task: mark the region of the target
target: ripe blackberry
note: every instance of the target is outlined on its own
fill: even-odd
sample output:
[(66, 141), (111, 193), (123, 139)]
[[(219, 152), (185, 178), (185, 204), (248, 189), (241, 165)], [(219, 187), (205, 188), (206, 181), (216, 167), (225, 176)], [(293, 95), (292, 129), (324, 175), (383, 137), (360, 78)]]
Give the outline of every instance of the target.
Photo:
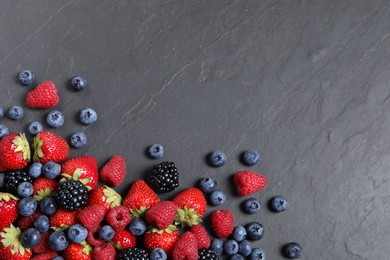
[(80, 181), (76, 180), (68, 180), (61, 183), (58, 188), (56, 192), (57, 192), (56, 199), (60, 207), (66, 210), (70, 211), (74, 211), (85, 206), (87, 202), (88, 198), (88, 191), (87, 187), (83, 185)]
[(32, 183), (32, 179), (26, 172), (22, 171), (12, 171), (5, 174), (4, 184), (5, 183), (4, 187), (6, 191), (12, 194), (17, 195), (17, 188), (20, 183), (24, 182), (28, 182)]
[(202, 249), (198, 250), (198, 259), (201, 260), (218, 260), (219, 258), (213, 250), (209, 249)]
[(120, 252), (117, 259), (120, 260), (149, 260), (149, 255), (145, 250), (138, 248), (134, 247), (130, 247), (130, 248), (123, 250)]
[(153, 172), (151, 176), (151, 182), (157, 192), (164, 193), (170, 192), (176, 189), (179, 185), (179, 174), (177, 169), (175, 166), (174, 162), (162, 162), (159, 164), (157, 164), (153, 166)]

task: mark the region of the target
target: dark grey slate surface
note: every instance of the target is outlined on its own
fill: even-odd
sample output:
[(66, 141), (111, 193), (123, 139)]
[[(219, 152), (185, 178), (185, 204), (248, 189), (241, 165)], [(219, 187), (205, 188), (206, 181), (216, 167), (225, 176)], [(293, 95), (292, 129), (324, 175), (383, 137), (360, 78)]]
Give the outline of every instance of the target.
[[(390, 54), (389, 19), (390, 5), (389, 1), (299, 1), (8, 1), (0, 1), (0, 103), (3, 109), (15, 104), (24, 104), (24, 98), (29, 88), (18, 85), (14, 79), (21, 69), (30, 68), (36, 73), (38, 81), (53, 80), (58, 84), (62, 101), (58, 108), (66, 115), (65, 127), (54, 132), (67, 136), (78, 129), (88, 133), (89, 143), (85, 149), (71, 151), (72, 156), (87, 154), (96, 156), (101, 166), (113, 153), (125, 155), (128, 165), (128, 178), (118, 189), (124, 193), (132, 181), (144, 177), (147, 171), (155, 162), (145, 157), (144, 150), (150, 143), (161, 142), (166, 148), (164, 159), (176, 161), (181, 174), (181, 189), (193, 184), (201, 176), (213, 175), (230, 198), (222, 208), (234, 210), (238, 225), (257, 219), (267, 228), (265, 237), (253, 245), (265, 248), (269, 259), (281, 259), (280, 248), (285, 242), (296, 241), (304, 246), (304, 259), (389, 259), (390, 230), (389, 221), (390, 122), (388, 113), (390, 108)], [(254, 196), (261, 200), (264, 210), (257, 216), (242, 215), (238, 207), (243, 198), (233, 196), (228, 178), (237, 170), (248, 169), (239, 162), (239, 154), (247, 148), (256, 148), (261, 152), (262, 162), (250, 169), (264, 173), (268, 177), (269, 187)], [(283, 194), (290, 200), (290, 209), (282, 214), (272, 214), (264, 207), (267, 201), (276, 194)], [(87, 106), (94, 108), (99, 114), (98, 123), (88, 128), (78, 124), (75, 119), (76, 112)], [(14, 131), (23, 131), (30, 120), (43, 120), (47, 112), (27, 110), (26, 115), (19, 123), (0, 120)], [(217, 148), (226, 152), (230, 162), (218, 169), (213, 169), (205, 163), (205, 155)], [(76, 74), (85, 75), (89, 81), (89, 89), (81, 93), (73, 93), (67, 86), (67, 81)]]

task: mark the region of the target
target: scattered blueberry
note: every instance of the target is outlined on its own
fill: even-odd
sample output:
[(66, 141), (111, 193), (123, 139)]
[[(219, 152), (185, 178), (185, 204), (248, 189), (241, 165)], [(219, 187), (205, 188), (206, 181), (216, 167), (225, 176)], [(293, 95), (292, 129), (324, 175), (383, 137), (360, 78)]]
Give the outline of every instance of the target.
[(105, 225), (100, 229), (99, 233), (99, 237), (105, 241), (109, 241), (114, 237), (115, 233), (114, 229), (109, 225)]
[(210, 248), (217, 254), (215, 255), (221, 256), (223, 253), (223, 240), (219, 239), (213, 239), (211, 243), (211, 244)]
[(0, 138), (1, 138), (9, 134), (9, 130), (8, 127), (7, 127), (4, 125), (0, 124)]
[(225, 161), (226, 163), (227, 158), (225, 154), (221, 151), (213, 151), (215, 152), (211, 153), (209, 160), (211, 165), (215, 167), (219, 167), (223, 165), (224, 165)]
[(70, 241), (76, 243), (80, 243), (84, 241), (87, 237), (88, 233), (87, 229), (83, 226), (79, 224), (75, 224), (70, 227), (69, 228), (67, 232), (67, 236)]
[(21, 238), (22, 239), (20, 239), (23, 246), (27, 248), (33, 248), (37, 247), (40, 241), (40, 233), (37, 229), (33, 228), (30, 228), (28, 229), (22, 233)]
[(132, 218), (130, 222), (128, 228), (128, 229), (132, 234), (136, 236), (140, 236), (143, 235), (146, 230), (146, 225), (145, 221), (139, 218)]
[(4, 112), (2, 107), (0, 107), (0, 119), (3, 118), (4, 114)]
[(71, 83), (72, 88), (76, 91), (80, 91), (84, 89), (87, 85), (87, 81), (84, 77), (80, 76), (75, 76), (77, 77), (72, 78)]
[(222, 204), (226, 201), (226, 197), (224, 193), (220, 190), (216, 190), (212, 192), (211, 193), (209, 197), (210, 204), (214, 206), (217, 206)]
[(235, 254), (231, 256), (230, 260), (245, 260), (245, 259), (242, 255), (238, 254)]
[(4, 182), (5, 174), (4, 173), (0, 173), (0, 189), (4, 187)]
[(97, 119), (97, 114), (94, 110), (90, 108), (85, 108), (87, 109), (83, 109), (80, 113), (80, 120), (83, 124), (88, 125), (94, 123)]
[(251, 166), (257, 164), (260, 159), (260, 157), (259, 153), (255, 150), (248, 150), (243, 153), (243, 161), (246, 165)]
[(284, 253), (287, 258), (293, 259), (300, 258), (302, 254), (302, 248), (300, 244), (293, 242), (284, 246)]
[(41, 212), (47, 215), (51, 215), (55, 213), (56, 212), (58, 207), (57, 204), (56, 200), (52, 197), (47, 197), (43, 199), (40, 204), (40, 208)]
[(239, 244), (239, 254), (243, 256), (245, 256), (245, 257), (250, 255), (252, 251), (252, 247), (250, 242), (248, 240), (244, 240), (240, 243)]
[(251, 222), (245, 226), (245, 228), (247, 232), (247, 238), (250, 240), (254, 241), (259, 240), (263, 237), (264, 233), (264, 229), (262, 225), (260, 223), (256, 222)]
[(28, 173), (32, 178), (38, 178), (42, 173), (42, 164), (38, 162), (35, 162), (33, 163), (29, 166)]
[(45, 215), (42, 215), (38, 217), (34, 223), (36, 229), (40, 232), (47, 232), (50, 228), (49, 218)]
[(164, 153), (164, 149), (162, 145), (158, 144), (154, 144), (149, 147), (148, 152), (149, 156), (154, 159), (158, 159), (162, 157)]
[(238, 242), (240, 242), (244, 240), (245, 238), (246, 240), (247, 233), (245, 227), (241, 226), (236, 226), (238, 227), (235, 227), (232, 234), (232, 238)]
[(55, 256), (55, 257), (50, 260), (63, 260), (65, 259), (61, 256)]
[(239, 245), (238, 245), (237, 241), (230, 239), (225, 242), (223, 247), (226, 254), (231, 255), (237, 254), (239, 249)]
[(19, 196), (25, 198), (23, 197), (28, 197), (32, 195), (34, 191), (34, 189), (32, 183), (28, 182), (23, 182), (19, 184), (17, 188), (17, 192)]
[(34, 73), (30, 70), (24, 70), (20, 72), (18, 78), (21, 84), (25, 86), (31, 85), (34, 81), (35, 77)]
[(20, 200), (18, 206), (18, 211), (20, 215), (25, 216), (29, 216), (31, 215), (36, 211), (37, 207), (37, 202), (34, 198), (30, 197), (27, 197)]
[(288, 202), (287, 200), (284, 196), (280, 195), (273, 198), (270, 203), (271, 210), (275, 212), (282, 212), (286, 210), (288, 206)]
[(151, 251), (150, 256), (150, 260), (165, 260), (167, 259), (167, 255), (165, 251), (163, 249), (159, 248), (155, 248)]
[(87, 137), (85, 133), (81, 132), (76, 132), (72, 134), (70, 138), (70, 143), (72, 147), (76, 148), (80, 148), (86, 145), (87, 143)]
[(24, 112), (22, 108), (23, 107), (17, 106), (13, 106), (11, 107), (10, 107), (8, 111), (8, 115), (9, 119), (16, 120), (18, 120), (22, 118), (24, 114)]
[(63, 231), (54, 231), (49, 237), (49, 244), (52, 250), (57, 251), (63, 251), (68, 245), (68, 241)]
[(48, 125), (54, 128), (58, 128), (62, 126), (64, 123), (64, 116), (60, 111), (56, 110), (49, 112), (46, 118), (46, 121)]
[(215, 179), (211, 177), (206, 177), (199, 180), (198, 185), (200, 189), (203, 193), (210, 193), (216, 189), (217, 183)]
[(243, 202), (243, 208), (245, 212), (246, 213), (251, 214), (255, 214), (259, 212), (261, 207), (260, 204), (260, 203), (257, 199), (253, 198), (249, 198)]
[(266, 254), (264, 250), (260, 248), (254, 248), (251, 253), (249, 257), (250, 260), (266, 260)]
[(37, 121), (35, 121), (31, 122), (28, 126), (28, 130), (31, 135), (35, 135), (42, 131), (43, 131), (43, 127), (41, 123)]
[(50, 161), (43, 165), (42, 171), (44, 176), (49, 179), (54, 179), (60, 175), (61, 171), (61, 165), (56, 163), (52, 161)]

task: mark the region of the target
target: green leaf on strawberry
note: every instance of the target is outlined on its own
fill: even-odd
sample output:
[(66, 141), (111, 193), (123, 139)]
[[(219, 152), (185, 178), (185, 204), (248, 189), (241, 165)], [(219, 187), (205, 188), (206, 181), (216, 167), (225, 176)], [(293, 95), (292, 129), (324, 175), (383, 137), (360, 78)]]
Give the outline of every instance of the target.
[(3, 229), (3, 232), (0, 233), (1, 241), (2, 244), (4, 248), (5, 248), (9, 247), (11, 254), (15, 254), (18, 253), (23, 256), (26, 252), (27, 253), (31, 254), (31, 250), (29, 248), (25, 248), (21, 243), (19, 238), (22, 234), (21, 230), (17, 227), (14, 227), (12, 224), (8, 227)]
[(121, 205), (122, 199), (122, 197), (114, 190), (106, 186), (105, 185), (106, 189), (103, 190), (103, 193), (107, 198), (106, 202), (108, 203), (112, 203), (111, 206), (111, 207), (115, 207)]
[(17, 146), (14, 151), (15, 152), (19, 152), (20, 150), (23, 154), (23, 159), (26, 160), (30, 160), (30, 147), (27, 139), (24, 133), (19, 134), (21, 135), (15, 137), (13, 141), (13, 145), (14, 144)]
[(190, 227), (194, 225), (198, 225), (202, 220), (199, 215), (197, 210), (193, 209), (194, 208), (189, 208), (186, 206), (185, 205), (183, 209), (179, 208), (177, 208), (177, 213), (175, 221), (176, 226), (177, 225), (182, 225), (182, 227), (186, 226), (190, 226)]

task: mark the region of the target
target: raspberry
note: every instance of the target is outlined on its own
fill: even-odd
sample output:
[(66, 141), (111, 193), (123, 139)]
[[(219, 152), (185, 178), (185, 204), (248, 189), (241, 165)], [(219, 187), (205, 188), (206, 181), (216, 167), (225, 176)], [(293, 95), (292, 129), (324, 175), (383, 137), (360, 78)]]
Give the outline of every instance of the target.
[(100, 259), (109, 260), (115, 260), (116, 258), (116, 253), (115, 249), (112, 245), (111, 243), (107, 243), (104, 245), (99, 247), (95, 247), (93, 250), (93, 259), (100, 260)]
[(98, 231), (98, 228), (100, 224), (103, 220), (105, 215), (105, 208), (102, 206), (98, 205), (94, 205), (92, 206), (88, 206), (82, 210), (78, 213), (78, 218), (82, 225), (88, 229), (90, 231), (95, 232), (93, 231)]
[(193, 225), (190, 231), (195, 237), (197, 241), (198, 249), (207, 248), (210, 246), (210, 240), (208, 235), (207, 232), (203, 226), (197, 225)]
[(100, 176), (103, 182), (110, 185), (116, 186), (120, 185), (123, 181), (125, 177), (126, 171), (126, 165), (125, 161), (123, 157), (119, 155), (114, 155), (101, 170), (100, 172)]
[(97, 227), (96, 226), (96, 231), (89, 231), (87, 237), (87, 242), (93, 246), (96, 247), (100, 247), (104, 245), (105, 243), (105, 241), (99, 238), (99, 231), (101, 227), (101, 225)]
[(120, 231), (124, 229), (130, 222), (131, 218), (129, 210), (126, 207), (122, 206), (118, 206), (113, 208), (112, 208), (109, 212), (106, 218), (107, 221), (109, 225), (115, 229), (116, 231)]

